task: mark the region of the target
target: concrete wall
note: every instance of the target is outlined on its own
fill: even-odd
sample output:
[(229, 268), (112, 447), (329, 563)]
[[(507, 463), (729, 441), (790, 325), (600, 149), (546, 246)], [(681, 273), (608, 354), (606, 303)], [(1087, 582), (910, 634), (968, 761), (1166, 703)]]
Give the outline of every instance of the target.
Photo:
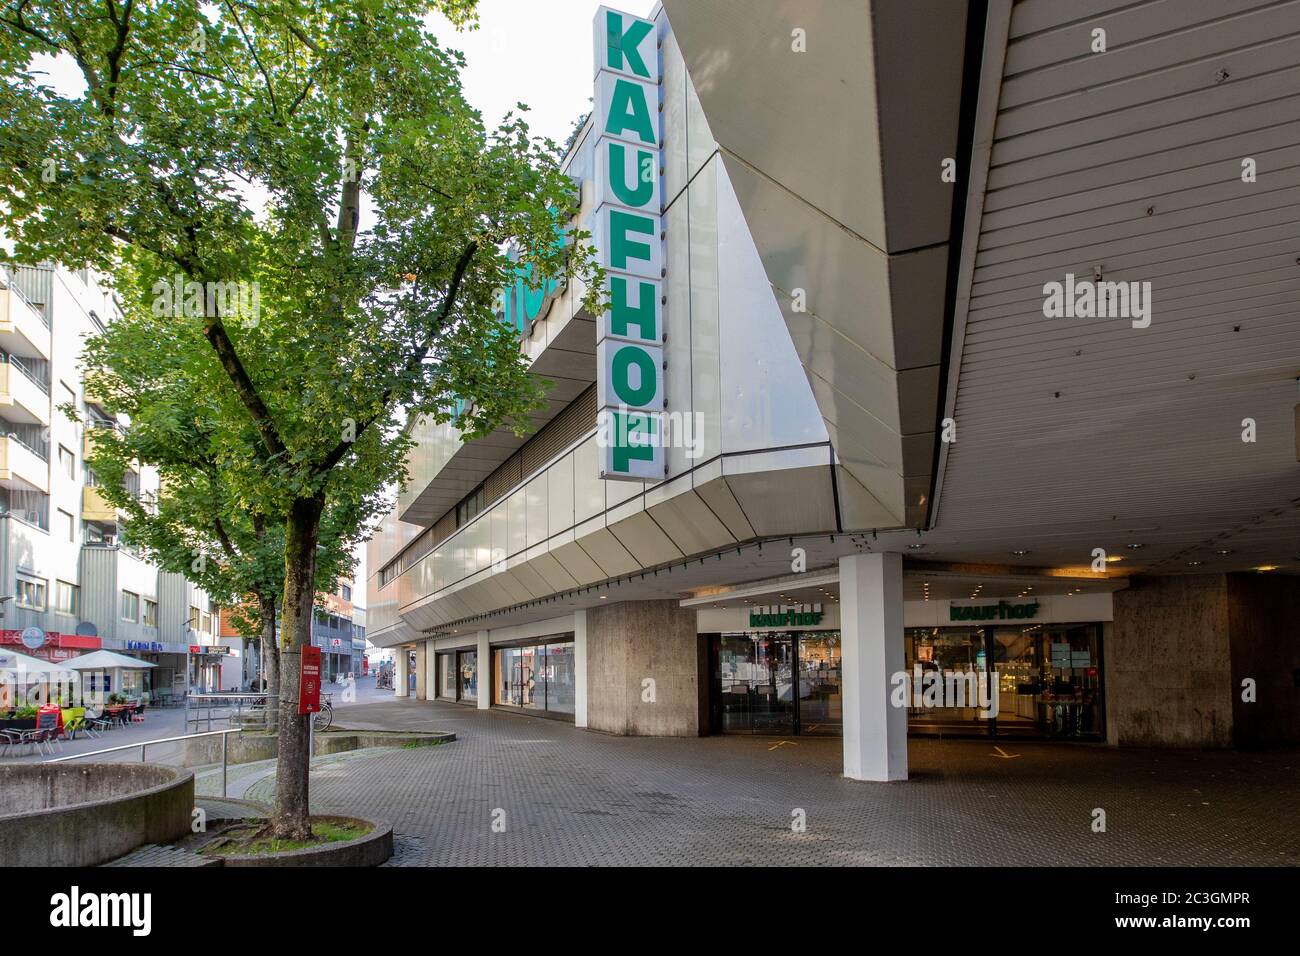
[(1104, 647), (1108, 742), (1122, 746), (1227, 747), (1232, 743), (1233, 711), (1232, 672), (1229, 648), (1229, 601), (1227, 577), (1223, 575), (1188, 575), (1172, 577), (1134, 577), (1129, 587), (1114, 594), (1114, 621), (1107, 631)]
[(189, 833), (194, 800), (194, 777), (190, 771), (147, 764), (25, 764), (0, 767), (0, 804), (6, 812), (0, 816), (0, 866), (93, 866), (121, 856), (146, 843), (169, 843)]
[[(587, 725), (590, 729), (621, 735), (654, 736), (697, 736), (706, 732), (707, 658), (703, 642), (696, 635), (696, 612), (680, 608), (676, 601), (621, 602), (587, 611)], [(654, 680), (654, 702), (643, 700), (645, 679)]]
[[(1297, 638), (1297, 624), (1300, 620), (1300, 580), (1292, 576), (1272, 576), (1264, 574), (1234, 574), (1227, 577), (1227, 595), (1229, 616), (1233, 712), (1233, 742), (1238, 747), (1257, 747), (1300, 742), (1300, 642)], [(1255, 680), (1256, 699), (1252, 704), (1242, 700), (1242, 681), (1247, 678)]]

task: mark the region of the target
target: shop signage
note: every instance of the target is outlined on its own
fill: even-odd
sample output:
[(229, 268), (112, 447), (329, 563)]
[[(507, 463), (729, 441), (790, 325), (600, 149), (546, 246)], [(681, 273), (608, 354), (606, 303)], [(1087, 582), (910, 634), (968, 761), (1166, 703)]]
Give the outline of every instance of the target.
[(321, 653), (319, 648), (309, 645), (302, 645), (300, 649), (300, 669), (298, 714), (316, 713), (320, 711), (320, 667)]
[(663, 479), (665, 467), (661, 414), (664, 408), (663, 241), (658, 43), (655, 23), (601, 6), (595, 15), (594, 172), (594, 217), (590, 230), (600, 263), (604, 267), (609, 308), (597, 318), (597, 396), (601, 478), (609, 479)]
[(20, 637), (22, 644), (26, 647), (33, 650), (40, 648), (45, 644), (46, 638), (46, 634), (41, 628), (34, 626), (29, 626), (22, 631)]
[(950, 621), (974, 621), (1020, 619), (1031, 619), (1035, 617), (1040, 605), (1036, 601), (1023, 604), (1012, 604), (1004, 601), (1000, 601), (995, 604), (981, 605), (950, 605)]
[(749, 618), (749, 627), (755, 627), (815, 626), (821, 622), (824, 612), (818, 611), (803, 611), (789, 610), (772, 613), (763, 613), (751, 611)]

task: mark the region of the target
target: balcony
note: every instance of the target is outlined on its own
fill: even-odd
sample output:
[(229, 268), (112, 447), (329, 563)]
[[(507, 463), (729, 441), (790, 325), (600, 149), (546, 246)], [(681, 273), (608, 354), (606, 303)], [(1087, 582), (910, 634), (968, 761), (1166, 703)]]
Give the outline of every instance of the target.
[(8, 269), (0, 269), (0, 349), (17, 355), (36, 356), (49, 361), (51, 353), (51, 333), (42, 310), (28, 300), (18, 288)]
[[(94, 444), (96, 436), (107, 430), (119, 431), (118, 426), (113, 423), (100, 420), (92, 420), (84, 430), (82, 452), (84, 460), (89, 460), (94, 453)], [(132, 461), (129, 467), (138, 474), (140, 470), (139, 461)]]
[(17, 491), (36, 491), (48, 494), (49, 486), (49, 471), (48, 462), (32, 449), (13, 436), (2, 436), (0, 440), (0, 486)]
[(104, 498), (100, 487), (87, 485), (83, 489), (83, 499), (82, 516), (84, 520), (103, 523), (116, 524), (119, 519), (120, 512)]
[(0, 414), (8, 421), (47, 427), (50, 423), (50, 399), (47, 387), (23, 365), (16, 361), (0, 362)]

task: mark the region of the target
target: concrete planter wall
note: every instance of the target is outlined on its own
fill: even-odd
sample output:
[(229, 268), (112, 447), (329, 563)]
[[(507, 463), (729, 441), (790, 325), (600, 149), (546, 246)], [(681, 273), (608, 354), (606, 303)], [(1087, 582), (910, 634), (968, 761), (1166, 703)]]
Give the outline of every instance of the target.
[(189, 770), (146, 764), (18, 764), (0, 766), (0, 805), (5, 811), (0, 817), (0, 866), (91, 866), (115, 859), (147, 843), (170, 843), (189, 833), (194, 801), (194, 776)]
[[(378, 866), (393, 856), (392, 825), (384, 822), (364, 821), (372, 823), (373, 829), (368, 833), (353, 840), (330, 843), (310, 848), (280, 853), (242, 856), (224, 855), (219, 857), (223, 866), (232, 867), (336, 866), (341, 867), (363, 867)], [(313, 821), (328, 820), (351, 822), (358, 818), (318, 816)]]
[[(316, 734), (314, 752), (318, 756), (372, 747), (431, 746), (455, 740), (454, 733), (410, 733), (332, 730)], [(231, 765), (274, 759), (278, 751), (278, 737), (263, 733), (242, 733), (227, 736), (227, 759)], [(205, 766), (220, 762), (222, 744), (219, 738), (195, 738), (185, 742), (186, 751), (184, 758), (185, 766)]]

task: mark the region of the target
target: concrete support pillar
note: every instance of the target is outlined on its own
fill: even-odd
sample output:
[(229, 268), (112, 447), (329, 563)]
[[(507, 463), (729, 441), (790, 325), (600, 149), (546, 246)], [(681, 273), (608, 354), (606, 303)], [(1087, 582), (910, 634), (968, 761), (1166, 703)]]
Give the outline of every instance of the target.
[(426, 700), (433, 700), (438, 696), (437, 673), (437, 657), (434, 639), (425, 641), (425, 674)]
[(907, 780), (907, 708), (891, 706), (891, 675), (904, 670), (902, 564), (900, 554), (868, 554), (849, 555), (840, 559), (843, 732), (845, 778), (879, 781)]
[(477, 703), (477, 709), (484, 710), (489, 709), (491, 705), (493, 688), (492, 663), (488, 630), (482, 630), (477, 633), (477, 688), (478, 692)]
[(583, 609), (575, 612), (574, 617), (575, 719), (575, 726), (581, 728), (588, 727), (587, 708), (588, 693), (587, 678), (587, 611)]
[(427, 680), (427, 642), (417, 642), (415, 653), (416, 679), (416, 699), (427, 700), (429, 687)]
[(409, 651), (406, 647), (401, 646), (394, 648), (394, 659), (395, 663), (394, 676), (394, 688), (395, 696), (400, 698), (409, 697)]

